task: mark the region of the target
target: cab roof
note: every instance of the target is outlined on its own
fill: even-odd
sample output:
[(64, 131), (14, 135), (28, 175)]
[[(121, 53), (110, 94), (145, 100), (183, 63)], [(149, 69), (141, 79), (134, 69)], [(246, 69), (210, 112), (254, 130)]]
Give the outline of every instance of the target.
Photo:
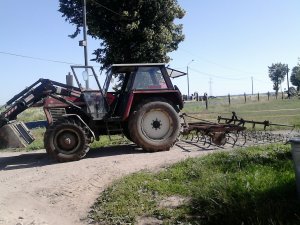
[(128, 64), (112, 64), (110, 68), (111, 69), (116, 73), (131, 72), (137, 67), (157, 67), (164, 66), (166, 69), (168, 73), (168, 75), (172, 78), (174, 78), (186, 75), (186, 73), (181, 71), (176, 70), (165, 66), (165, 63), (132, 63)]
[(131, 63), (129, 64), (112, 64), (111, 67), (130, 67), (145, 66), (165, 66), (165, 63)]

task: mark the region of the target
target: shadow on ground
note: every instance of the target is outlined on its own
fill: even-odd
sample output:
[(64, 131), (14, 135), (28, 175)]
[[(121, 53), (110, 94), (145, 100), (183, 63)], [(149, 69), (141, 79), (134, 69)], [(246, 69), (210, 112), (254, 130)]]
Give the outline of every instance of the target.
[[(46, 153), (36, 152), (26, 153), (18, 155), (9, 156), (1, 157), (0, 155), (0, 170), (12, 170), (30, 168), (36, 167), (40, 167), (58, 163), (54, 159), (50, 158)], [(123, 145), (104, 147), (92, 149), (89, 151), (85, 159), (81, 159), (83, 160), (91, 158), (107, 157), (112, 156), (127, 154), (133, 154), (146, 153), (144, 151), (132, 144), (128, 145)]]
[(146, 151), (145, 151), (133, 144), (128, 144), (124, 145), (120, 145), (104, 147), (96, 148), (90, 150), (87, 155), (86, 158), (90, 158), (107, 157), (111, 156), (129, 154), (133, 154), (146, 153)]

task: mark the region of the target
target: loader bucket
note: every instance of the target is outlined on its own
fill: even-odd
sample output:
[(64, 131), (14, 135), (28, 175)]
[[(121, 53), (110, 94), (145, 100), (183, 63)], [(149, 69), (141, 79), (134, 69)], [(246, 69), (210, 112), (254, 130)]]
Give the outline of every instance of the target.
[(0, 149), (13, 148), (23, 148), (32, 143), (35, 139), (26, 126), (23, 122), (12, 122), (0, 128)]

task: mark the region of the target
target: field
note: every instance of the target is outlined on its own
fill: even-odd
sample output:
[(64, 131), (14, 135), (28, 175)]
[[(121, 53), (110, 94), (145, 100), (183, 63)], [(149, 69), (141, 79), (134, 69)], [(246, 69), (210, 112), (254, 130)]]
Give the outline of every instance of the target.
[(230, 106), (225, 96), (222, 98), (210, 99), (207, 111), (205, 107), (205, 102), (190, 102), (185, 105), (184, 111), (189, 114), (193, 114), (199, 118), (211, 121), (216, 121), (218, 116), (220, 115), (224, 117), (231, 117), (233, 111), (237, 113), (238, 117), (248, 120), (262, 121), (267, 120), (273, 123), (285, 124), (290, 125), (295, 125), (296, 127), (300, 127), (300, 101), (298, 98), (288, 99), (271, 99), (268, 101), (266, 97), (260, 98), (260, 102), (255, 99), (249, 100), (244, 104), (244, 97), (235, 97), (231, 99), (231, 103)]

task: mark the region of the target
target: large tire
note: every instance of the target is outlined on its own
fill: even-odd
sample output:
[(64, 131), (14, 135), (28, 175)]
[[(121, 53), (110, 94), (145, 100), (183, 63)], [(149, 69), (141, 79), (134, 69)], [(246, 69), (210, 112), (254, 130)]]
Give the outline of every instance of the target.
[(132, 138), (131, 138), (129, 129), (127, 121), (126, 123), (124, 123), (122, 127), (123, 129), (123, 133), (126, 138), (130, 141), (133, 142)]
[(84, 128), (80, 124), (73, 121), (63, 120), (64, 121), (59, 121), (48, 127), (44, 135), (44, 145), (47, 153), (54, 158), (59, 162), (66, 162), (79, 160), (85, 157), (86, 154), (89, 150), (89, 145), (90, 141)]
[(130, 136), (137, 145), (145, 150), (150, 152), (167, 151), (173, 146), (177, 139), (179, 134), (180, 126), (179, 116), (173, 106), (167, 102), (162, 100), (157, 99), (154, 101), (147, 102), (138, 106), (133, 112), (130, 117), (129, 122), (129, 126)]

